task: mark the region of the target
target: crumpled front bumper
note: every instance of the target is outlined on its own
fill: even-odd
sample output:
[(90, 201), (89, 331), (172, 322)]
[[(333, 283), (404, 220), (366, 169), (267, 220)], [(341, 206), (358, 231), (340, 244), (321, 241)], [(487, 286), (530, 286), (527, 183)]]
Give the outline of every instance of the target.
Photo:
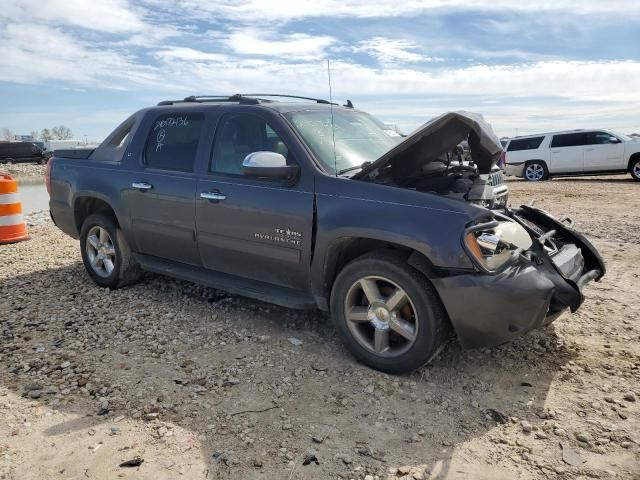
[(564, 222), (558, 220), (541, 210), (531, 207), (523, 207), (519, 210), (510, 212), (534, 236), (554, 230), (558, 238), (562, 238), (562, 246), (553, 257), (548, 255), (540, 242), (536, 241), (526, 256), (530, 259), (523, 259), (498, 274), (468, 273), (437, 278), (432, 280), (448, 313), (459, 340), (464, 347), (488, 347), (507, 342), (531, 330), (551, 322), (567, 309), (577, 311), (584, 299), (582, 288), (591, 280), (599, 280), (606, 271), (604, 262), (595, 248), (587, 239)]

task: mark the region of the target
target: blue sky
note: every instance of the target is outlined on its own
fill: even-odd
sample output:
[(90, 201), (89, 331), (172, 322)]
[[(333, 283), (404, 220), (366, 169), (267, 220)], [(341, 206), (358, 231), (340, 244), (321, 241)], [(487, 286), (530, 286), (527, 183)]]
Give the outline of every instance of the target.
[(409, 131), (443, 111), (462, 109), (483, 113), (500, 136), (569, 128), (607, 127), (628, 133), (640, 130), (640, 2), (621, 0), (541, 0), (532, 2), (461, 0), (407, 0), (396, 4), (371, 0), (220, 0), (213, 2), (206, 0), (0, 0), (0, 125), (20, 134), (64, 123), (80, 138), (100, 140), (133, 111), (165, 99), (192, 95), (262, 91), (328, 97), (326, 58), (331, 60), (334, 99), (345, 100)]

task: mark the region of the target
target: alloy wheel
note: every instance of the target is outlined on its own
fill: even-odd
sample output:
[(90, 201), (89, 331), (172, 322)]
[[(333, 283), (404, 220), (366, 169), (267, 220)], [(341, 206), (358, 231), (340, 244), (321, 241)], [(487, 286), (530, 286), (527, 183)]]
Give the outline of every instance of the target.
[(640, 179), (640, 161), (636, 162), (632, 169), (634, 177)]
[(541, 181), (544, 176), (544, 169), (542, 165), (535, 163), (537, 164), (531, 164), (527, 166), (525, 170), (525, 175), (528, 181)]
[(397, 357), (407, 352), (416, 341), (419, 325), (418, 319), (414, 305), (406, 291), (390, 280), (379, 276), (367, 276), (353, 283), (347, 293), (344, 306), (347, 325), (353, 336), (359, 344), (369, 351), (377, 355), (387, 357)]
[(111, 238), (107, 230), (102, 227), (95, 225), (88, 231), (86, 242), (86, 252), (89, 263), (93, 271), (98, 275), (105, 278), (110, 276), (115, 267), (116, 255), (115, 247)]

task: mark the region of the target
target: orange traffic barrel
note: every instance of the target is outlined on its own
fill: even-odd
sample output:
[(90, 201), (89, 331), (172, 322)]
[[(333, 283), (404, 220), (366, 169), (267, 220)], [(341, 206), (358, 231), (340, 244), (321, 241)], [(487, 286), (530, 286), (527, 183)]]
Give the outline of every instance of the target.
[(18, 198), (18, 183), (9, 175), (0, 173), (0, 244), (12, 243), (29, 239), (26, 226), (22, 213), (22, 206)]

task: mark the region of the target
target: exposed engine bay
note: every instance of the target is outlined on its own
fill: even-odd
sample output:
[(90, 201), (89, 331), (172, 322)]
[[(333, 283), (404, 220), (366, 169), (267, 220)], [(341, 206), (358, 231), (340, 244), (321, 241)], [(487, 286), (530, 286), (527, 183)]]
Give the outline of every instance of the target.
[[(432, 193), (469, 202), (492, 209), (506, 206), (508, 194), (508, 190), (501, 171), (496, 165), (502, 152), (502, 147), (499, 140), (481, 115), (465, 112), (451, 112), (440, 116), (421, 127), (410, 135), (406, 139), (375, 162), (367, 166), (353, 177), (378, 183)], [(470, 152), (466, 160), (460, 143), (467, 141)]]
[(503, 175), (499, 168), (488, 174), (480, 174), (475, 164), (447, 159), (428, 159), (421, 165), (414, 165), (406, 170), (405, 165), (397, 166), (389, 166), (379, 171), (374, 181), (378, 183), (416, 190), (465, 201), (492, 209), (505, 207), (508, 199), (508, 188), (504, 181)]

